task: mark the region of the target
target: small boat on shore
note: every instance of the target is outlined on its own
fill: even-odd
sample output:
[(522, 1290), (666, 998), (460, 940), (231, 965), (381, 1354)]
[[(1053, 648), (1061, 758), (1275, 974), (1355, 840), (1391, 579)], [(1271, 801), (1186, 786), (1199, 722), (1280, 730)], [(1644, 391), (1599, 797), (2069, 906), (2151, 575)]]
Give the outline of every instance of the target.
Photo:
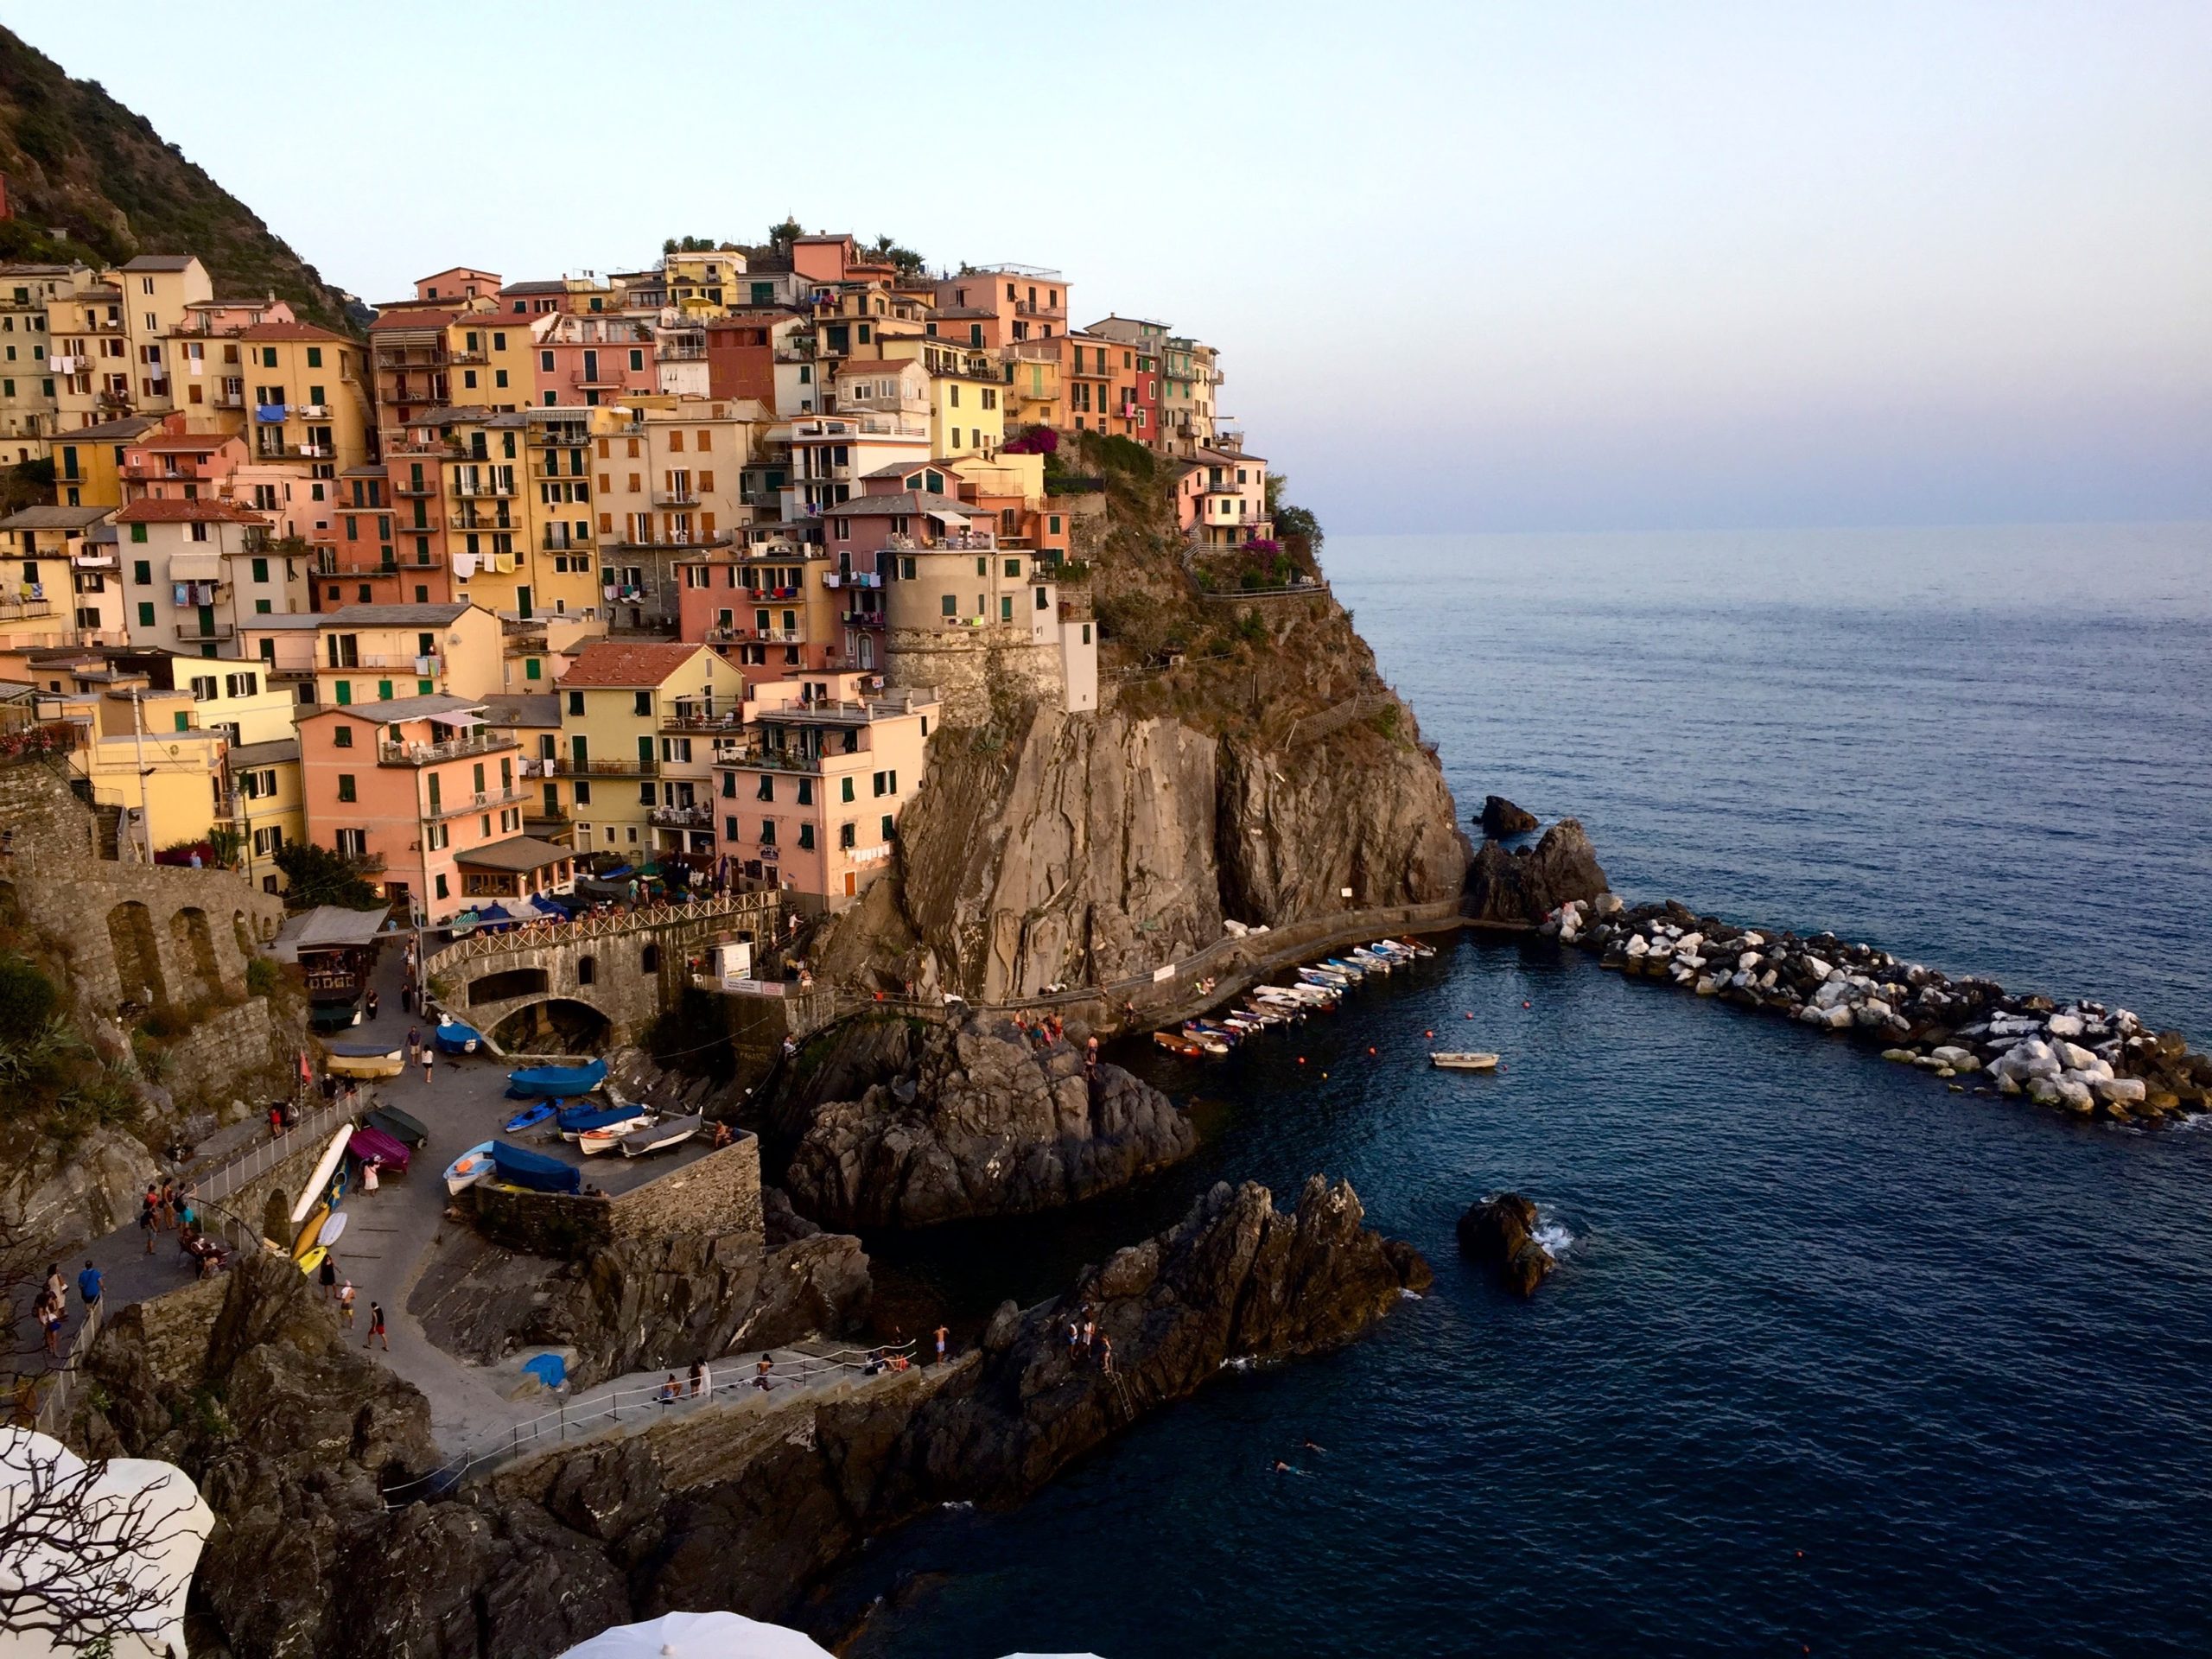
[(378, 1128), (365, 1124), (354, 1130), (348, 1142), (348, 1152), (363, 1164), (372, 1164), (397, 1174), (405, 1174), (411, 1160), (411, 1153), (405, 1144)]
[(531, 1127), (554, 1116), (560, 1106), (558, 1099), (550, 1101), (539, 1101), (517, 1112), (505, 1120), (502, 1127), (505, 1132), (515, 1133)]
[(1203, 1058), (1204, 1051), (1198, 1045), (1179, 1033), (1165, 1031), (1157, 1031), (1153, 1033), (1153, 1040), (1159, 1046), (1184, 1058)]
[(380, 1078), (396, 1077), (404, 1069), (404, 1058), (401, 1048), (379, 1042), (346, 1042), (329, 1045), (326, 1067), (332, 1075), (358, 1078)]
[(615, 1149), (627, 1135), (650, 1126), (653, 1120), (649, 1113), (634, 1111), (613, 1122), (599, 1127), (580, 1131), (570, 1136), (584, 1155), (594, 1155)]
[(671, 1148), (696, 1136), (703, 1126), (703, 1115), (694, 1114), (665, 1120), (621, 1137), (619, 1145), (625, 1157), (644, 1156)]
[(433, 1035), (438, 1048), (448, 1054), (473, 1054), (481, 1046), (481, 1034), (473, 1027), (442, 1014)]
[(1486, 1071), (1494, 1070), (1499, 1063), (1499, 1056), (1493, 1052), (1432, 1052), (1429, 1058), (1436, 1069), (1472, 1071)]
[(575, 1140), (580, 1134), (598, 1132), (621, 1123), (634, 1128), (650, 1117), (641, 1108), (626, 1105), (596, 1106), (589, 1103), (581, 1103), (559, 1111), (555, 1117), (556, 1127), (564, 1139)]
[(487, 1141), (467, 1150), (445, 1169), (443, 1178), (450, 1194), (457, 1194), (490, 1173), (493, 1166), (493, 1141)]
[(594, 1092), (606, 1079), (607, 1069), (605, 1061), (594, 1058), (577, 1066), (552, 1066), (518, 1069), (509, 1074), (508, 1096), (518, 1099), (580, 1096)]
[(366, 1115), (366, 1123), (412, 1149), (421, 1147), (428, 1140), (428, 1130), (419, 1121), (396, 1107), (382, 1106)]

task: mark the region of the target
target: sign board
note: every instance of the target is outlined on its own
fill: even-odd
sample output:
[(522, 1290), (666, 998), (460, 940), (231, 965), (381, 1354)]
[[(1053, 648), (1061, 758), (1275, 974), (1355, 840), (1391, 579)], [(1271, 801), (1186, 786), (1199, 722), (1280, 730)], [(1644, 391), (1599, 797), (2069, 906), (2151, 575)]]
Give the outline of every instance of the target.
[(1154, 982), (1165, 982), (1173, 979), (1177, 971), (1174, 964), (1170, 963), (1154, 970), (1152, 978)]
[(715, 948), (716, 977), (725, 989), (734, 989), (749, 982), (752, 962), (752, 946), (747, 941), (717, 944)]
[(723, 989), (735, 994), (780, 997), (785, 995), (786, 981), (762, 981), (747, 978), (738, 978), (723, 982)]

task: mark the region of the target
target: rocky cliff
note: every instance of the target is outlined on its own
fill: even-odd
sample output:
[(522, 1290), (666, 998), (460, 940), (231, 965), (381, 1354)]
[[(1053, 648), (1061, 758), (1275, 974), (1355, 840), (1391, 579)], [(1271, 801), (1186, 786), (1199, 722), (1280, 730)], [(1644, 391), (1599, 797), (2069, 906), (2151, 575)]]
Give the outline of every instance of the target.
[[(976, 1018), (958, 1027), (911, 1027), (903, 1020), (855, 1033), (850, 1047), (864, 1050), (881, 1070), (855, 1098), (821, 1098), (799, 1109), (798, 1139), (784, 1178), (797, 1208), (822, 1224), (842, 1227), (928, 1224), (957, 1217), (1021, 1213), (1075, 1202), (1189, 1154), (1198, 1138), (1187, 1117), (1166, 1096), (1117, 1066), (1100, 1062), (1092, 1071), (1073, 1044), (1021, 1031), (1007, 1020)], [(855, 1069), (839, 1063), (838, 1083), (859, 1081)]]
[(1434, 753), (1421, 741), (1413, 713), (1381, 681), (1370, 651), (1325, 587), (1268, 598), (1240, 599), (1235, 553), (1193, 553), (1175, 532), (1163, 467), (1103, 448), (1085, 460), (1107, 474), (1109, 508), (1090, 553), (1088, 585), (1101, 632), (1101, 708), (1072, 717), (1004, 689), (989, 721), (937, 733), (923, 789), (901, 817), (894, 868), (836, 929), (822, 952), (832, 972), (1002, 1003), (1057, 984), (1103, 984), (1149, 973), (1222, 938), (1224, 919), (1274, 925), (1343, 908), (1345, 888), (1361, 907), (1448, 899), (1459, 893), (1470, 855)]
[[(1215, 1187), (1178, 1227), (1116, 1255), (1056, 1303), (995, 1315), (981, 1349), (950, 1364), (825, 1389), (743, 1396), (627, 1438), (550, 1452), (448, 1499), (385, 1510), (379, 1490), (435, 1462), (423, 1396), (338, 1338), (330, 1313), (284, 1262), (249, 1259), (231, 1275), (211, 1334), (194, 1345), (127, 1310), (99, 1344), (79, 1438), (97, 1453), (164, 1456), (199, 1478), (218, 1521), (193, 1592), (207, 1639), (244, 1659), (549, 1656), (608, 1624), (678, 1607), (729, 1606), (760, 1618), (787, 1614), (808, 1583), (872, 1536), (941, 1502), (1013, 1502), (1149, 1408), (1191, 1394), (1234, 1358), (1281, 1359), (1348, 1343), (1429, 1277), (1419, 1255), (1366, 1230), (1357, 1195), (1314, 1178), (1288, 1216), (1258, 1185)], [(1086, 1307), (1113, 1351), (1071, 1355), (1065, 1325)]]

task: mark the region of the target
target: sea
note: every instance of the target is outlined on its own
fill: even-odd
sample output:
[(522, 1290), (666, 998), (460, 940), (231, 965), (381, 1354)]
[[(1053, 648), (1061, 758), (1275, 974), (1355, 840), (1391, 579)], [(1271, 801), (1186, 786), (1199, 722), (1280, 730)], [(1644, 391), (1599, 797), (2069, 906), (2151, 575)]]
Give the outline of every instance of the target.
[[(846, 1651), (864, 1659), (1087, 1652), (1117, 1659), (1172, 1655), (2205, 1655), (2212, 1630), (2212, 1129), (2118, 1129), (1967, 1091), (1782, 1022), (1618, 977), (1540, 939), (1463, 939), (1307, 1025), (1203, 1064), (1133, 1047), (1119, 1058), (1193, 1106), (1205, 1143), (1186, 1165), (1071, 1213), (871, 1242), (889, 1295), (950, 1300), (969, 1331), (998, 1298), (1053, 1294), (1080, 1265), (1176, 1218), (1213, 1181), (1260, 1179), (1287, 1205), (1313, 1171), (1352, 1181), (1374, 1225), (1416, 1242), (1437, 1280), (1358, 1344), (1323, 1360), (1226, 1372), (1194, 1399), (1145, 1420), (1018, 1508), (937, 1513), (879, 1542), (832, 1587), (839, 1605), (873, 1608)], [(1835, 933), (2019, 988), (2095, 997), (2212, 1040), (2212, 525), (1329, 539), (1327, 574), (1440, 755), (1463, 813), (1492, 792), (1585, 824), (1617, 891), (1750, 922)], [(1470, 1202), (1508, 1188), (1536, 1200), (1562, 1265), (1530, 1301), (1506, 1295), (1457, 1255), (1453, 1224)], [(1441, 1074), (1424, 1063), (1437, 1045), (1500, 1051), (1496, 1075)]]

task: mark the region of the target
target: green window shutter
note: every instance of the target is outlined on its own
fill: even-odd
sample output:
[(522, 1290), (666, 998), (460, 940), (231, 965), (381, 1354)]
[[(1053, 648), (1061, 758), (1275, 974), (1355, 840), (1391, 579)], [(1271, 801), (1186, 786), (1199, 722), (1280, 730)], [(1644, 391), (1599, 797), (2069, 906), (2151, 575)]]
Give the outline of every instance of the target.
[(351, 705), (351, 685), (349, 681), (341, 680), (336, 683), (336, 701), (338, 705), (341, 707)]
[(138, 620), (141, 626), (150, 627), (155, 625), (155, 606), (149, 601), (141, 601), (137, 607)]
[(130, 526), (131, 533), (131, 541), (135, 543), (145, 543), (148, 540), (147, 526), (143, 524), (134, 524)]

